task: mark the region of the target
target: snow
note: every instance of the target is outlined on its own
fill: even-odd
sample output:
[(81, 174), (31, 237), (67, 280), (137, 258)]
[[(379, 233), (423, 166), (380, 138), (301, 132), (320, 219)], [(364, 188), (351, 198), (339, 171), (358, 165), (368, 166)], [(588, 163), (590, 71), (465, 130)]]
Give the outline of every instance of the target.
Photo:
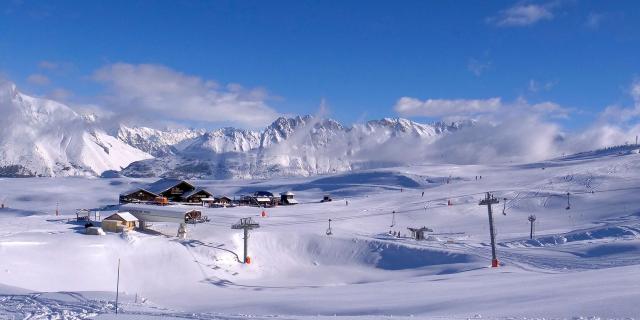
[[(633, 153), (613, 154), (604, 152), (583, 157), (569, 157), (530, 164), (496, 165), (462, 165), (428, 164), (377, 169), (315, 177), (285, 177), (266, 180), (200, 180), (196, 182), (216, 194), (241, 195), (264, 189), (274, 193), (293, 191), (301, 204), (264, 209), (252, 207), (210, 208), (194, 207), (210, 218), (210, 222), (188, 226), (187, 240), (176, 239), (177, 223), (153, 222), (149, 232), (132, 231), (127, 236), (111, 233), (101, 237), (83, 235), (83, 225), (73, 222), (75, 208), (100, 208), (105, 218), (122, 191), (154, 180), (123, 178), (112, 179), (56, 178), (0, 179), (0, 196), (8, 206), (0, 212), (0, 318), (61, 318), (66, 311), (66, 319), (113, 319), (117, 259), (120, 259), (121, 314), (117, 318), (130, 319), (190, 318), (195, 319), (279, 318), (290, 319), (410, 319), (638, 319), (640, 291), (636, 281), (640, 275), (640, 205), (636, 200), (640, 155)], [(497, 231), (499, 268), (491, 268), (486, 207), (477, 204), (489, 190), (501, 201), (493, 208)], [(229, 228), (242, 217), (252, 217), (261, 227), (249, 232), (249, 265), (237, 263), (242, 256), (242, 231)], [(426, 241), (416, 241), (406, 237), (409, 226), (433, 228)], [(529, 214), (536, 214), (536, 236), (529, 241)], [(335, 199), (331, 202), (319, 203), (327, 192)], [(571, 192), (571, 210), (567, 210), (566, 192)], [(63, 216), (52, 215), (57, 201)], [(325, 235), (331, 218), (332, 236)], [(389, 231), (401, 232), (402, 237), (390, 236)], [(395, 210), (395, 225), (390, 227)]]
[[(233, 128), (222, 128), (210, 131), (202, 129), (171, 129), (161, 130), (145, 127), (133, 127), (107, 119), (100, 119), (96, 114), (79, 114), (67, 105), (51, 100), (29, 96), (20, 92), (12, 83), (2, 82), (0, 86), (0, 108), (4, 116), (0, 121), (0, 176), (16, 177), (49, 176), (117, 176), (118, 171), (129, 177), (168, 177), (222, 179), (251, 179), (284, 176), (306, 176), (403, 165), (423, 161), (427, 150), (432, 158), (442, 158), (439, 149), (430, 147), (443, 137), (474, 126), (476, 122), (469, 120), (447, 123), (422, 124), (401, 118), (375, 120), (346, 127), (334, 120), (309, 116), (281, 117), (262, 130), (248, 130)], [(414, 151), (397, 158), (398, 153), (408, 148)]]
[(130, 146), (107, 134), (93, 122), (74, 111), (66, 105), (50, 100), (32, 97), (19, 92), (14, 85), (0, 82), (0, 106), (3, 116), (0, 120), (0, 176), (96, 176), (107, 170), (120, 170), (132, 162), (152, 158), (149, 154)]
[(130, 213), (128, 212), (118, 212), (113, 214), (116, 215), (125, 221), (130, 222), (138, 221), (138, 219)]
[(131, 203), (120, 206), (120, 210), (124, 210), (128, 211), (138, 219), (143, 221), (156, 222), (169, 222), (184, 223), (186, 213), (196, 210), (199, 210), (200, 206), (174, 205), (162, 205), (164, 206), (142, 204)]
[(181, 129), (159, 130), (146, 127), (129, 127), (125, 125), (120, 125), (115, 135), (118, 139), (135, 148), (157, 157), (173, 154), (179, 150), (181, 143), (201, 136), (206, 132), (203, 130)]
[(349, 171), (360, 168), (382, 167), (413, 161), (415, 157), (397, 158), (393, 152), (403, 146), (426, 147), (441, 135), (451, 133), (468, 126), (473, 126), (474, 121), (464, 121), (447, 124), (443, 123), (423, 124), (404, 119), (382, 119), (346, 127), (331, 119), (316, 118), (311, 116), (299, 116), (292, 118), (278, 118), (271, 125), (260, 131), (254, 131), (231, 128), (224, 128), (205, 133), (195, 138), (181, 142), (181, 146), (173, 152), (162, 157), (134, 163), (122, 171), (124, 175), (134, 177), (167, 176), (188, 178), (249, 179), (279, 176), (308, 176)]

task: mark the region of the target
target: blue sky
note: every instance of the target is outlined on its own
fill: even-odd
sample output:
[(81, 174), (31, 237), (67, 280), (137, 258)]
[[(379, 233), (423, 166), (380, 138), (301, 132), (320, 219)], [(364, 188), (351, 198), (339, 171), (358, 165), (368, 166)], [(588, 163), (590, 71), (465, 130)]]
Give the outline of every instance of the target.
[[(499, 98), (501, 107), (514, 104), (534, 105), (551, 102), (565, 112), (555, 120), (570, 128), (585, 127), (609, 105), (632, 106), (634, 102), (629, 91), (640, 74), (640, 4), (636, 1), (552, 1), (530, 2), (489, 1), (56, 1), (0, 1), (0, 73), (28, 93), (52, 97), (76, 105), (96, 104), (107, 110), (130, 110), (134, 101), (151, 104), (156, 90), (141, 86), (160, 79), (177, 79), (193, 84), (179, 90), (204, 97), (193, 103), (191, 111), (206, 110), (208, 104), (229, 103), (214, 111), (221, 116), (218, 122), (213, 116), (202, 120), (185, 117), (182, 122), (213, 127), (227, 123), (256, 127), (275, 114), (314, 114), (323, 98), (332, 117), (348, 123), (384, 117), (406, 116), (419, 120), (475, 115), (491, 98)], [(228, 114), (226, 108), (265, 116), (244, 122)], [(414, 99), (415, 112), (398, 112), (398, 102), (403, 97)], [(430, 107), (452, 109), (441, 112), (424, 111)], [(168, 101), (178, 101), (181, 96), (172, 91)], [(134, 90), (122, 87), (130, 83), (141, 85)], [(478, 110), (459, 106), (477, 103)], [(139, 73), (146, 71), (148, 78), (140, 78)], [(242, 89), (226, 86), (237, 83)], [(159, 69), (141, 69), (141, 65)]]

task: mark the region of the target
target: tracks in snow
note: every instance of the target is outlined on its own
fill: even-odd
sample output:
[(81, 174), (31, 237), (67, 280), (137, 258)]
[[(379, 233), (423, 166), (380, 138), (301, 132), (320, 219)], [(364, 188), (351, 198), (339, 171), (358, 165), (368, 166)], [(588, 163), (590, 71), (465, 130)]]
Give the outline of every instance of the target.
[[(49, 297), (49, 294), (38, 293), (22, 295), (0, 295), (0, 320), (20, 319), (25, 320), (37, 320), (41, 319), (56, 320), (77, 320), (90, 319), (102, 314), (112, 314), (116, 311), (114, 304), (110, 301), (86, 299), (81, 293), (65, 292), (53, 293), (60, 298)], [(173, 318), (180, 319), (224, 320), (241, 319), (273, 319), (275, 316), (257, 316), (240, 314), (236, 315), (228, 315), (209, 313), (191, 313), (138, 304), (125, 304), (120, 305), (119, 313), (123, 315), (146, 317), (161, 319)], [(285, 320), (289, 317), (277, 316), (278, 319)]]
[(96, 316), (101, 313), (111, 312), (113, 309), (113, 305), (103, 301), (91, 300), (85, 299), (82, 295), (75, 293), (59, 293), (71, 299), (57, 299), (44, 297), (40, 294), (18, 295), (0, 295), (0, 319), (22, 319), (26, 320), (37, 319), (62, 319), (67, 320), (88, 319)]

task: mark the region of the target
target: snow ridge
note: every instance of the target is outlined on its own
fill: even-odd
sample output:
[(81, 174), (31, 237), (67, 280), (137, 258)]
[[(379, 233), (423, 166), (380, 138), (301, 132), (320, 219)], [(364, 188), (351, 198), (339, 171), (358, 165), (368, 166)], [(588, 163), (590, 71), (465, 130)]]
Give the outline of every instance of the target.
[(157, 158), (133, 163), (121, 172), (125, 175), (133, 177), (153, 177), (157, 176), (191, 178), (241, 179), (264, 178), (276, 176), (306, 176), (401, 164), (407, 160), (398, 157), (397, 148), (410, 147), (413, 143), (424, 147), (443, 135), (474, 124), (473, 120), (448, 124), (441, 122), (430, 124), (421, 124), (402, 118), (376, 120), (347, 127), (332, 119), (317, 118), (307, 115), (290, 118), (280, 117), (262, 131), (255, 131), (230, 128), (223, 128), (205, 133), (193, 139), (183, 141), (181, 147), (172, 152)]
[(103, 130), (95, 126), (91, 118), (80, 115), (65, 105), (51, 100), (36, 98), (20, 93), (12, 83), (0, 83), (0, 109), (4, 115), (0, 121), (0, 176), (20, 177), (35, 176), (95, 176), (107, 170), (120, 170), (132, 162), (150, 158), (150, 155), (127, 144), (109, 135)]

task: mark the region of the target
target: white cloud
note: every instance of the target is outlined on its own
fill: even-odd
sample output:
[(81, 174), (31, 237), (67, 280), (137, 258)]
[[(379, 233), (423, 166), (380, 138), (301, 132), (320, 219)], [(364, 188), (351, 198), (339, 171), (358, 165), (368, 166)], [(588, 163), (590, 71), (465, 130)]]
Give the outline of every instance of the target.
[(143, 64), (137, 65), (120, 63), (106, 66), (96, 71), (93, 78), (97, 81), (107, 86), (107, 94), (104, 99), (107, 108), (118, 113), (157, 120), (174, 121), (193, 121), (233, 125), (245, 127), (257, 127), (262, 126), (270, 122), (278, 116), (277, 112), (266, 104), (267, 94), (264, 89), (246, 89), (237, 84), (231, 84), (224, 86), (219, 86), (216, 82), (184, 74), (160, 65)]
[(552, 20), (554, 17), (552, 10), (556, 5), (555, 3), (551, 3), (543, 5), (528, 3), (520, 3), (501, 11), (495, 16), (487, 19), (488, 22), (502, 27), (516, 27), (532, 25), (543, 20)]
[(630, 93), (633, 99), (637, 108), (640, 108), (640, 80), (635, 80), (632, 84), (631, 86)]
[(556, 103), (552, 102), (544, 102), (531, 105), (531, 109), (538, 114), (547, 115), (553, 118), (563, 118), (565, 119), (569, 117), (569, 109), (563, 107)]
[(445, 135), (424, 151), (423, 157), (451, 163), (464, 164), (518, 162), (527, 162), (551, 158), (560, 154), (560, 147), (558, 143), (561, 132), (558, 125), (544, 121), (539, 117), (532, 114), (516, 113), (506, 115), (497, 122), (481, 121), (477, 122), (475, 126), (461, 130), (455, 134)]
[(629, 90), (629, 94), (633, 100), (634, 104), (632, 107), (625, 107), (617, 105), (612, 105), (605, 108), (601, 115), (601, 121), (615, 122), (622, 123), (635, 119), (640, 116), (640, 79), (635, 79), (632, 83)]
[(505, 117), (507, 115), (533, 115), (551, 119), (568, 118), (570, 113), (570, 109), (563, 107), (556, 103), (547, 101), (532, 104), (521, 97), (511, 102), (503, 102), (502, 98), (498, 97), (483, 99), (430, 99), (422, 100), (410, 97), (403, 97), (398, 100), (394, 106), (394, 110), (402, 117), (430, 117), (441, 118), (447, 122), (471, 118), (488, 120), (495, 123), (497, 119)]
[(502, 104), (500, 98), (480, 99), (433, 99), (421, 100), (409, 97), (402, 97), (396, 103), (394, 107), (395, 111), (402, 116), (408, 117), (415, 116), (438, 117), (448, 116), (471, 115), (482, 113), (498, 111)]
[(27, 77), (27, 81), (32, 84), (41, 86), (45, 86), (49, 84), (50, 84), (50, 80), (47, 76), (40, 74), (32, 74)]

